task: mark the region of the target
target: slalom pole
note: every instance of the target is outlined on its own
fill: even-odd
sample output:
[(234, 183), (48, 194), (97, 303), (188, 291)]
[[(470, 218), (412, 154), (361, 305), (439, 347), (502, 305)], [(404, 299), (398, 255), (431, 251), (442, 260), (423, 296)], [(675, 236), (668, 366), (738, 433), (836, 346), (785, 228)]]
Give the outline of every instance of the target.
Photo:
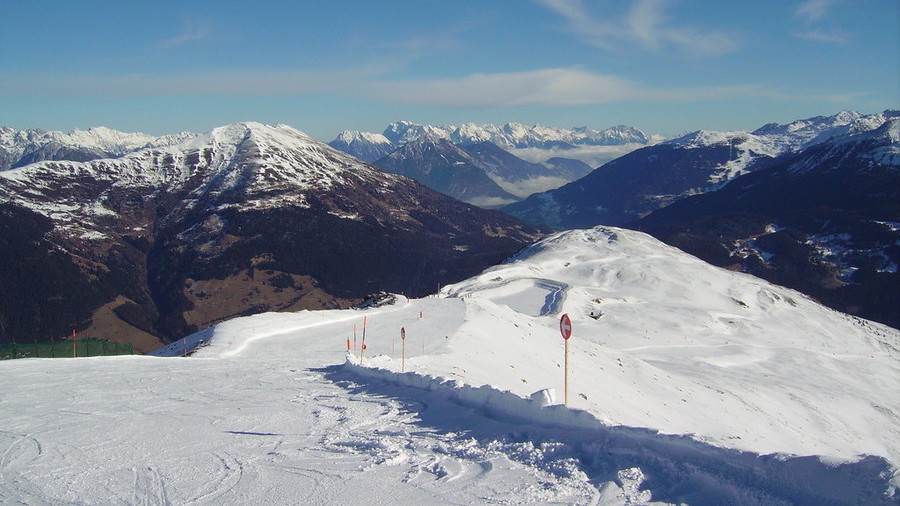
[(73, 348), (73, 358), (77, 357), (77, 346), (76, 333), (75, 329), (72, 330)]
[(366, 347), (365, 341), (367, 324), (367, 316), (364, 316), (363, 328), (362, 335), (360, 353), (360, 361), (362, 364), (363, 351)]

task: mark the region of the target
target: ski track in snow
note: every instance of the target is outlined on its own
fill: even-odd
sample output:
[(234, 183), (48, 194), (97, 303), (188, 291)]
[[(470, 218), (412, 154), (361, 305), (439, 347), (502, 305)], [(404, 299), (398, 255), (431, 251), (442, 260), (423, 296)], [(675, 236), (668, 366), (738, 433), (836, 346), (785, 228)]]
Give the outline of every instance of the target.
[[(310, 369), (231, 362), (223, 375), (220, 360), (176, 360), (164, 365), (165, 372), (157, 377), (158, 360), (139, 359), (137, 375), (145, 379), (124, 381), (118, 389), (104, 384), (122, 364), (120, 360), (93, 360), (87, 381), (60, 383), (45, 402), (72, 405), (45, 416), (33, 434), (3, 430), (0, 437), (0, 503), (51, 504), (134, 504), (367, 503), (399, 497), (416, 503), (433, 504), (485, 502), (514, 503), (534, 501), (591, 504), (595, 489), (589, 483), (571, 479), (556, 484), (557, 476), (537, 463), (508, 454), (510, 449), (520, 452), (521, 443), (475, 441), (464, 429), (469, 423), (503, 425), (473, 414), (457, 418), (454, 431), (422, 421), (422, 417), (447, 411), (431, 404), (434, 400), (372, 392), (337, 369)], [(74, 373), (71, 359), (48, 364), (37, 360), (35, 374), (52, 374), (63, 379)], [(18, 414), (2, 424), (19, 428), (38, 423), (23, 413), (27, 407), (6, 404)], [(112, 411), (91, 406), (115, 406)]]
[(549, 292), (545, 298), (544, 304), (541, 308), (539, 315), (544, 316), (554, 315), (558, 313), (565, 299), (566, 290), (568, 290), (568, 284), (558, 282), (551, 280), (541, 280), (536, 283), (536, 286), (549, 290)]
[[(59, 383), (48, 402), (74, 404), (57, 412), (34, 433), (0, 431), (0, 502), (35, 504), (204, 504), (274, 502), (291, 503), (366, 503), (398, 496), (420, 503), (492, 503), (557, 502), (584, 504), (636, 504), (688, 502), (692, 504), (804, 504), (845, 503), (890, 504), (876, 495), (886, 469), (883, 461), (873, 457), (854, 464), (831, 466), (811, 457), (764, 456), (715, 447), (685, 438), (625, 427), (575, 429), (513, 419), (489, 405), (459, 399), (456, 387), (408, 386), (399, 381), (421, 375), (389, 373), (346, 365), (307, 368), (229, 361), (224, 375), (218, 360), (174, 359), (165, 364), (166, 374), (113, 389), (114, 411), (106, 410), (111, 389), (99, 387), (121, 366), (121, 360), (107, 359), (88, 364), (93, 373), (85, 384)], [(35, 370), (64, 378), (71, 373), (73, 360), (62, 360)], [(150, 375), (160, 365), (158, 360), (140, 359), (139, 374)], [(17, 425), (16, 416), (4, 425)], [(147, 444), (156, 437), (161, 445)]]

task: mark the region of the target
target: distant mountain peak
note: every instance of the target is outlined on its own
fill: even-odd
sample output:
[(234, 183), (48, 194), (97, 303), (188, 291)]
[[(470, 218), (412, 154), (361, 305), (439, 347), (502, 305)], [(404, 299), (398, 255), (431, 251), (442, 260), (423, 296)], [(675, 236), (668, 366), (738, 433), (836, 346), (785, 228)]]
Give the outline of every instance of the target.
[(336, 140), (344, 143), (348, 145), (354, 142), (366, 142), (374, 144), (391, 144), (390, 140), (386, 138), (383, 134), (367, 132), (344, 130), (338, 136)]

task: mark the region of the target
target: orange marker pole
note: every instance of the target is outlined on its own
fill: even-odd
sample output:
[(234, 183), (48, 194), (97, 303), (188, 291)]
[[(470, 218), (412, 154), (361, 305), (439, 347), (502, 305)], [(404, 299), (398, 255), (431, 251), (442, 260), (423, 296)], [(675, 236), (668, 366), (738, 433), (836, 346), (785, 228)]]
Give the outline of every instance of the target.
[(72, 332), (73, 346), (73, 358), (78, 356), (77, 355), (77, 347), (76, 332), (74, 328)]
[(362, 335), (360, 351), (360, 363), (362, 363), (363, 354), (363, 350), (367, 349), (366, 348), (365, 339), (366, 335), (367, 321), (367, 316), (364, 316), (363, 328)]

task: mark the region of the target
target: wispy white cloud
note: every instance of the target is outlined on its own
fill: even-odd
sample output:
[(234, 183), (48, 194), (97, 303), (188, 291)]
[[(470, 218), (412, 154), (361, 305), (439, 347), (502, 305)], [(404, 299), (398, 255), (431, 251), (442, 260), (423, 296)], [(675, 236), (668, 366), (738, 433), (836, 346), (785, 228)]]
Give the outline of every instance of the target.
[(851, 34), (843, 30), (832, 27), (825, 28), (823, 24), (833, 7), (837, 4), (837, 0), (807, 0), (799, 5), (793, 15), (800, 20), (801, 28), (792, 34), (798, 38), (817, 42), (835, 44), (843, 44), (851, 40)]
[(457, 78), (434, 80), (408, 81), (387, 81), (368, 85), (368, 92), (375, 98), (386, 101), (422, 105), (464, 108), (475, 107), (563, 106), (572, 106), (642, 101), (702, 101), (726, 98), (758, 96), (776, 96), (780, 95), (757, 84), (746, 85), (676, 88), (653, 88), (616, 76), (597, 74), (574, 68), (556, 68), (512, 73), (478, 74)]
[(583, 0), (533, 0), (537, 3), (556, 13), (566, 21), (568, 30), (585, 43), (607, 50), (621, 49), (636, 42), (648, 50), (659, 50), (671, 46), (697, 55), (714, 56), (732, 52), (740, 46), (734, 37), (720, 30), (703, 30), (689, 26), (681, 26), (671, 21), (666, 14), (669, 0), (634, 0), (630, 7), (621, 19), (602, 19), (594, 15)]
[(832, 31), (828, 31), (817, 29), (795, 32), (794, 36), (798, 38), (819, 42), (827, 43), (842, 44), (848, 42), (850, 39), (850, 35), (845, 32), (833, 30)]
[(52, 75), (0, 74), (0, 92), (28, 95), (40, 95), (60, 97), (85, 96), (122, 96), (126, 97), (159, 96), (225, 95), (238, 96), (300, 96), (351, 88), (348, 83), (356, 83), (367, 76), (368, 69), (329, 72), (323, 71), (238, 71), (167, 75), (138, 73), (107, 75)]
[(593, 73), (579, 68), (556, 68), (504, 73), (482, 73), (443, 79), (419, 79), (395, 78), (388, 74), (380, 74), (370, 66), (331, 72), (228, 72), (162, 76), (141, 74), (98, 76), (0, 74), (0, 93), (62, 97), (81, 96), (180, 96), (207, 95), (299, 97), (317, 95), (327, 95), (389, 103), (437, 107), (466, 108), (537, 106), (571, 106), (640, 101), (702, 101), (746, 97), (762, 97), (779, 98), (783, 95), (758, 84), (724, 86), (655, 88), (617, 76)]
[(204, 21), (191, 18), (183, 20), (181, 30), (175, 35), (161, 41), (159, 44), (162, 48), (169, 49), (174, 48), (196, 41), (205, 39), (210, 35), (211, 31), (209, 23)]
[(400, 81), (392, 80), (371, 83), (367, 88), (374, 98), (395, 102), (451, 107), (507, 107), (537, 105), (579, 105), (591, 103), (615, 102), (632, 98), (634, 93), (633, 83), (619, 77), (593, 74), (581, 70), (562, 68), (507, 73), (475, 74), (457, 78)]
[(834, 0), (807, 0), (798, 6), (795, 12), (795, 16), (807, 22), (814, 22), (822, 19), (834, 3)]

